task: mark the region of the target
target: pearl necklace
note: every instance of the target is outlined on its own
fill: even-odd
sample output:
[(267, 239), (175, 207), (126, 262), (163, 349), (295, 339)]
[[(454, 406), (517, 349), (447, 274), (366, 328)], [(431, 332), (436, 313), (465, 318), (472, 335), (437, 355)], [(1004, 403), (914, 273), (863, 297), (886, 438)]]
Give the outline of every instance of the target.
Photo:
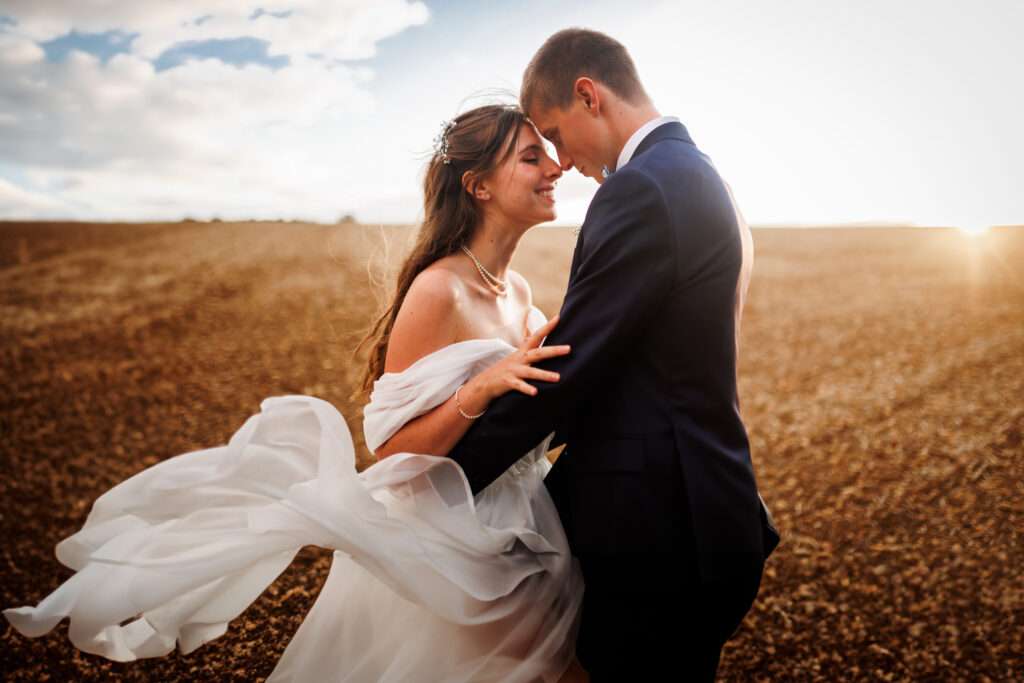
[(505, 294), (507, 290), (507, 282), (501, 280), (489, 272), (464, 244), (461, 248), (472, 260), (481, 276), (487, 285), (497, 293), (501, 295)]

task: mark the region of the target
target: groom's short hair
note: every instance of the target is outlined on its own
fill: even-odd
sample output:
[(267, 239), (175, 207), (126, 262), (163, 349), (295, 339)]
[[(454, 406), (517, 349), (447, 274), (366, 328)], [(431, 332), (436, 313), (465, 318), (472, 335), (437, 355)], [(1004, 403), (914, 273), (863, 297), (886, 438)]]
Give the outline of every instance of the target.
[(549, 37), (532, 58), (524, 73), (520, 96), (520, 105), (527, 112), (534, 105), (545, 111), (556, 105), (561, 111), (569, 108), (573, 99), (573, 86), (579, 77), (586, 76), (605, 85), (621, 98), (634, 103), (647, 99), (632, 59), (623, 45), (604, 33), (583, 28), (567, 28)]

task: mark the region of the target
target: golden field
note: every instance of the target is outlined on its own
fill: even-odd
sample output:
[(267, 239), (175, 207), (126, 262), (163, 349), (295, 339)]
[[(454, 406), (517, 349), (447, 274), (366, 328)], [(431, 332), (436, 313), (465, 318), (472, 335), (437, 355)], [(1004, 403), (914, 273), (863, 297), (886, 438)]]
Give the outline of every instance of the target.
[[(768, 563), (758, 600), (721, 658), (720, 681), (889, 680), (1007, 681), (1024, 679), (1024, 229), (1005, 229), (972, 238), (951, 229), (755, 229), (756, 258), (741, 335), (740, 398), (760, 488), (784, 537)], [(177, 454), (224, 443), (268, 395), (311, 393), (332, 402), (345, 416), (362, 450), (361, 403), (350, 398), (362, 367), (351, 355), (385, 292), (370, 281), (393, 267), (409, 244), (410, 228), (274, 223), (81, 224), (0, 222), (0, 462), (1, 606), (33, 605), (72, 574), (53, 557), (55, 544), (81, 527), (96, 496), (137, 471)], [(330, 551), (309, 546), (225, 635), (190, 654), (120, 664), (76, 651), (67, 640), (67, 621), (43, 638), (26, 639), (4, 623), (0, 678), (9, 681), (252, 681), (266, 677), (311, 605), (329, 570)], [(533, 285), (535, 301), (549, 316), (556, 312), (566, 285), (574, 238), (569, 228), (537, 228), (526, 236), (513, 264)]]

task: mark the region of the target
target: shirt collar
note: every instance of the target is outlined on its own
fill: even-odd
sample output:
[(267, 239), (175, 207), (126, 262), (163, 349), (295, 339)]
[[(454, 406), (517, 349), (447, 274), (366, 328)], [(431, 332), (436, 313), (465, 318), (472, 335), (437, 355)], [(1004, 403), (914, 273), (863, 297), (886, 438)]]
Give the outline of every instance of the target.
[(680, 122), (680, 118), (673, 116), (661, 116), (650, 120), (637, 129), (627, 141), (620, 153), (618, 157), (614, 171), (623, 167), (632, 157), (636, 149), (647, 135), (656, 128), (666, 123), (673, 122)]

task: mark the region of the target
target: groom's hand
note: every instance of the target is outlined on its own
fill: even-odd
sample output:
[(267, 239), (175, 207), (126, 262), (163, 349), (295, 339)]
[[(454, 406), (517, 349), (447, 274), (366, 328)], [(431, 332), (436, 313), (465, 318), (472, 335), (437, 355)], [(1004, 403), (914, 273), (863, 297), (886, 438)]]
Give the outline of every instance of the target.
[(557, 382), (560, 378), (559, 373), (534, 367), (536, 363), (556, 357), (568, 354), (571, 349), (569, 345), (541, 346), (542, 341), (556, 325), (559, 319), (557, 315), (535, 331), (527, 335), (519, 345), (517, 349), (475, 376), (467, 383), (479, 391), (489, 402), (514, 389), (528, 396), (535, 396), (539, 389), (524, 380), (529, 379), (548, 382)]

